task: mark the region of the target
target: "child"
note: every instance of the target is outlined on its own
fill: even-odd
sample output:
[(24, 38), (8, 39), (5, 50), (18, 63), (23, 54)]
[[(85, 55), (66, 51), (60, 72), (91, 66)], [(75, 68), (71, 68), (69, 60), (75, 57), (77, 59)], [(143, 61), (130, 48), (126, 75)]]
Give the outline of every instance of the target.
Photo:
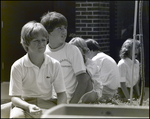
[(83, 94), (87, 92), (92, 90), (92, 84), (90, 78), (86, 72), (86, 68), (84, 64), (83, 58), (78, 48), (69, 44), (65, 42), (67, 35), (67, 25), (68, 27), (67, 19), (62, 14), (55, 12), (48, 12), (48, 13), (43, 16), (42, 15), (41, 22), (45, 27), (47, 30), (49, 34), (49, 43), (47, 44), (45, 53), (49, 55), (59, 61), (63, 70), (63, 74), (65, 82), (66, 89), (67, 95), (67, 102), (70, 103), (78, 103), (79, 100)]
[(92, 60), (98, 65), (100, 69), (99, 70), (100, 79), (103, 85), (103, 89), (102, 96), (100, 100), (101, 102), (105, 101), (107, 102), (112, 100), (110, 99), (112, 99), (114, 95), (117, 91), (119, 85), (119, 81), (120, 77), (118, 68), (116, 63), (115, 60), (108, 55), (100, 51), (100, 47), (98, 43), (95, 40), (91, 39), (87, 39), (86, 42), (88, 47), (92, 53), (93, 57), (92, 55)]
[(133, 82), (133, 95), (134, 98), (139, 98), (140, 94), (139, 87), (139, 61), (136, 59), (139, 53), (140, 43), (140, 42), (136, 40), (135, 43), (135, 55), (134, 72), (134, 77), (133, 81), (132, 80), (132, 73), (131, 75), (132, 69), (132, 51), (133, 43), (133, 39), (127, 39), (123, 44), (120, 51), (120, 56), (121, 60), (118, 63), (118, 67), (120, 72), (121, 78), (120, 85), (118, 89), (118, 93), (120, 96), (121, 97), (126, 99), (126, 102), (129, 98), (130, 100), (130, 95), (131, 81)]
[(66, 103), (67, 99), (66, 95), (66, 91), (63, 76), (61, 68), (60, 63), (56, 60), (47, 55), (44, 54), (46, 47), (46, 46), (48, 39), (48, 34), (46, 30), (42, 24), (35, 21), (30, 21), (23, 26), (21, 32), (21, 43), (27, 54), (22, 57), (16, 61), (14, 63), (11, 68), (10, 80), (9, 95), (11, 96), (12, 106), (11, 112), (10, 114), (10, 118), (40, 117), (43, 111), (52, 107), (56, 105), (51, 101), (52, 95), (52, 84), (53, 84), (58, 96), (57, 103), (58, 104)]
[(91, 78), (93, 83), (93, 91), (87, 93), (83, 95), (81, 99), (82, 103), (84, 103), (97, 102), (100, 98), (102, 95), (102, 90), (103, 88), (101, 80), (100, 82), (99, 73), (99, 67), (89, 58), (91, 58), (90, 55), (89, 49), (86, 44), (85, 40), (80, 37), (74, 37), (76, 38), (72, 38), (69, 43), (70, 44), (77, 46), (81, 52), (83, 56), (87, 71)]

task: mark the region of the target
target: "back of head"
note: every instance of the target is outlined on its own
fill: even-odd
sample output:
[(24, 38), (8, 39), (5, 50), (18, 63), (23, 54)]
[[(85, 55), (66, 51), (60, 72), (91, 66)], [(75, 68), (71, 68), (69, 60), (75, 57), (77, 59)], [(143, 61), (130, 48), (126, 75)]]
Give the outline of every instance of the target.
[(69, 44), (71, 44), (77, 46), (77, 47), (82, 49), (85, 54), (86, 51), (90, 51), (89, 50), (86, 43), (84, 39), (80, 37), (76, 37), (72, 38), (69, 42)]
[(42, 33), (44, 37), (46, 37), (48, 41), (48, 33), (44, 26), (42, 24), (35, 21), (31, 21), (27, 23), (22, 27), (21, 32), (21, 42), (20, 42), (27, 53), (28, 49), (28, 45), (29, 46), (31, 40), (35, 38), (39, 33)]
[(41, 22), (44, 26), (48, 32), (49, 33), (53, 31), (53, 29), (62, 25), (63, 25), (67, 27), (68, 26), (67, 19), (66, 19), (64, 15), (63, 17), (63, 15), (59, 13), (54, 11), (55, 12), (49, 12), (45, 14), (41, 17)]
[(98, 43), (99, 42), (97, 42), (93, 39), (87, 39), (86, 42), (88, 48), (93, 51), (101, 51), (101, 49)]
[[(121, 57), (119, 58), (124, 58), (129, 57), (131, 48), (133, 47), (133, 39), (130, 38), (126, 40), (123, 44), (121, 48), (119, 56)], [(135, 40), (135, 45), (138, 49), (140, 46), (140, 42), (137, 40)]]

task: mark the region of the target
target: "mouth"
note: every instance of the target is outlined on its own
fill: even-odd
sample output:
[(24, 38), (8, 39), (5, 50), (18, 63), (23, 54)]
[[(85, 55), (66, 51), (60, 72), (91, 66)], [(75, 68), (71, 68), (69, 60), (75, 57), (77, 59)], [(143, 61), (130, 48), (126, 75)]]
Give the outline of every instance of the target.
[(38, 49), (44, 49), (46, 47), (41, 47)]

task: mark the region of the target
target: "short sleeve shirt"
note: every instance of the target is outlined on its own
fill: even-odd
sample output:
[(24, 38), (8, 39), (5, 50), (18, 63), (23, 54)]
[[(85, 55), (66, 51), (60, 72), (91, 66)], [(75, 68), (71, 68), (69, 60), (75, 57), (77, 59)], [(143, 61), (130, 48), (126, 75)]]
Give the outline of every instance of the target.
[(48, 44), (47, 44), (45, 53), (59, 61), (61, 65), (63, 72), (64, 79), (65, 81), (67, 96), (67, 97), (69, 101), (72, 97), (72, 93), (73, 94), (76, 88), (77, 84), (76, 76), (82, 73), (86, 73), (86, 67), (85, 67), (82, 55), (80, 51), (76, 46), (66, 43), (56, 49), (51, 49)]
[(11, 68), (10, 84), (9, 91), (9, 95), (11, 96), (15, 95), (15, 96), (32, 97), (37, 97), (46, 100), (50, 99), (52, 96), (52, 84), (54, 84), (54, 87), (57, 93), (66, 91), (65, 85), (64, 82), (62, 70), (59, 62), (56, 60), (52, 58), (47, 55), (45, 55), (45, 59), (40, 69), (39, 67), (38, 67), (31, 62), (28, 56), (28, 54), (27, 54), (15, 62), (14, 63)]
[(91, 59), (87, 59), (86, 64), (85, 62), (87, 70), (87, 71), (89, 74), (93, 82), (93, 88), (97, 93), (99, 98), (100, 96), (101, 98), (103, 87), (102, 82), (101, 82), (99, 70), (100, 70), (99, 66), (93, 61)]
[(102, 52), (99, 53), (91, 59), (99, 66), (99, 72), (101, 81), (104, 87), (105, 86), (106, 86), (110, 88), (111, 89), (117, 90), (116, 89), (118, 88), (120, 81), (119, 83), (120, 77), (119, 70), (116, 63), (114, 59)]
[(127, 87), (131, 87), (131, 83), (133, 86), (138, 82), (139, 78), (139, 61), (137, 60), (135, 60), (134, 68), (134, 72), (133, 76), (134, 78), (133, 79), (135, 80), (132, 80), (132, 68), (133, 64), (132, 66), (132, 60), (128, 58), (124, 58), (126, 59), (121, 59), (118, 63), (118, 67), (120, 72), (120, 76), (121, 76), (120, 82), (125, 82)]

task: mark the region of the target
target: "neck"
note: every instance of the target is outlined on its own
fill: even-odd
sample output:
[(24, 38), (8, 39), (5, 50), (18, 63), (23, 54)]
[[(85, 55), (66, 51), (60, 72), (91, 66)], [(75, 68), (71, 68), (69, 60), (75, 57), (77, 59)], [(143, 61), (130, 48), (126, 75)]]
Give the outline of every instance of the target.
[(96, 51), (95, 50), (94, 55), (93, 57), (97, 55), (99, 52), (100, 54), (100, 51)]
[(44, 61), (44, 54), (43, 54), (39, 55), (41, 54), (35, 55), (32, 54), (31, 56), (29, 53), (29, 58), (31, 62), (35, 65), (40, 68)]
[(55, 49), (63, 45), (65, 43), (55, 44), (50, 44), (49, 42), (49, 46), (51, 49)]

